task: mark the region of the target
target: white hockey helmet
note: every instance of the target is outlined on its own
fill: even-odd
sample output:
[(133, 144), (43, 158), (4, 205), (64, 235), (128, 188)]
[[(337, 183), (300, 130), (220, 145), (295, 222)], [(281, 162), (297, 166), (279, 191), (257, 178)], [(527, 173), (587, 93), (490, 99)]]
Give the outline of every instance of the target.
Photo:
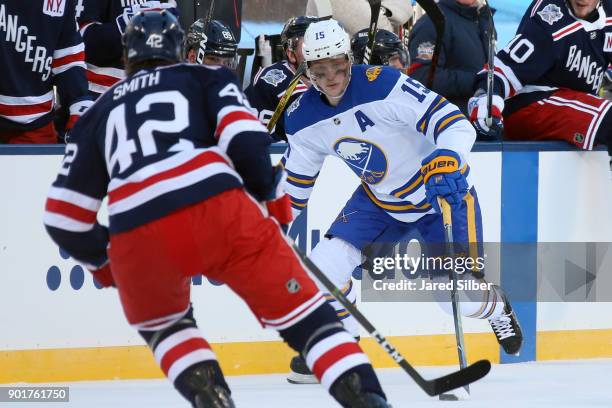
[(351, 47), (349, 35), (337, 21), (333, 19), (320, 21), (311, 23), (308, 27), (305, 33), (302, 48), (305, 61), (308, 62), (343, 55), (351, 56)]

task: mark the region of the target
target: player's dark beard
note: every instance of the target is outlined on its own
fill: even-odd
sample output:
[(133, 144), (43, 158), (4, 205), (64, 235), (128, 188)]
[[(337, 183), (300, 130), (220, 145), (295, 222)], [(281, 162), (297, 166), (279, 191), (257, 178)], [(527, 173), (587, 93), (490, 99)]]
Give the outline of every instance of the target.
[[(594, 10), (587, 16), (583, 19), (591, 23), (596, 21), (599, 17), (599, 12), (598, 10), (601, 4), (601, 1), (599, 1), (596, 6)], [(576, 17), (576, 12), (570, 2), (566, 0), (566, 3), (568, 7), (572, 12)]]

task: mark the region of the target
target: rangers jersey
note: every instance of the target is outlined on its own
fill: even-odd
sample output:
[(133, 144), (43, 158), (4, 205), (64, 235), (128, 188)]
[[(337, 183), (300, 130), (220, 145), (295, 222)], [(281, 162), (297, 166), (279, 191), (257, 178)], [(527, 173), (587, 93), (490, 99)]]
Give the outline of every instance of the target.
[(87, 76), (89, 83), (89, 90), (96, 97), (103, 93), (125, 76), (123, 68), (123, 48), (121, 39), (125, 26), (131, 17), (139, 11), (157, 9), (161, 6), (166, 7), (174, 6), (174, 2), (162, 5), (163, 1), (137, 0), (77, 0), (77, 19), (86, 49)]
[[(87, 66), (87, 76), (89, 83), (89, 90), (96, 97), (104, 92), (124, 77), (122, 57), (123, 49), (121, 38), (121, 32), (117, 24), (117, 18), (131, 9), (132, 1), (124, 0), (79, 0), (76, 13), (81, 34), (87, 50), (86, 58)], [(146, 0), (136, 0), (135, 4), (144, 3)]]
[[(270, 138), (266, 130), (253, 114), (232, 73), (225, 68), (186, 64), (181, 64), (149, 70), (144, 70), (117, 83), (95, 103), (75, 125), (57, 178), (51, 187), (46, 204), (44, 222), (52, 237), (76, 259), (96, 269), (105, 263), (108, 235), (129, 230), (166, 215), (180, 208), (194, 204), (228, 189), (244, 187), (258, 199), (262, 199), (272, 190), (273, 172), (268, 151)], [(95, 219), (103, 198), (108, 195), (109, 228), (101, 226)]]
[(57, 86), (58, 93), (64, 106), (70, 107), (71, 113), (76, 118), (81, 107), (80, 101), (87, 96), (87, 85), (85, 76), (84, 47), (75, 23), (75, 4), (73, 0), (61, 1), (41, 1), (33, 3), (19, 0), (3, 0), (0, 4), (0, 59), (2, 63), (2, 74), (0, 78), (0, 130), (23, 131), (41, 128), (53, 120), (54, 98), (53, 85)]
[[(247, 96), (253, 107), (257, 110), (260, 120), (267, 125), (275, 110), (280, 99), (284, 96), (285, 92), (295, 73), (295, 71), (287, 61), (279, 61), (265, 68), (260, 68), (249, 87), (245, 90)], [(281, 116), (275, 127), (272, 135), (277, 141), (286, 140), (283, 117)], [(304, 81), (300, 81), (294, 91), (288, 102), (287, 106), (308, 89), (308, 85)]]
[[(495, 93), (506, 99), (511, 98), (506, 105), (505, 114), (509, 114), (525, 106), (549, 96), (551, 92), (561, 87), (596, 95), (602, 83), (603, 76), (612, 60), (612, 0), (602, 0), (590, 21), (576, 18), (564, 0), (535, 0), (524, 15), (515, 37), (495, 57)], [(477, 88), (486, 89), (486, 71), (480, 71)]]
[(288, 175), (287, 190), (296, 214), (305, 207), (326, 155), (339, 156), (360, 179), (370, 199), (394, 218), (404, 222), (412, 222), (434, 211), (427, 201), (421, 171), (421, 161), (436, 149), (447, 149), (457, 152), (462, 162), (462, 171), (469, 178), (468, 156), (476, 137), (474, 129), (457, 107), (413, 79), (390, 67), (353, 65), (350, 83), (338, 106), (332, 107), (324, 101), (321, 94), (313, 87), (308, 90), (287, 109), (285, 120), (289, 146), (289, 151), (285, 166)]

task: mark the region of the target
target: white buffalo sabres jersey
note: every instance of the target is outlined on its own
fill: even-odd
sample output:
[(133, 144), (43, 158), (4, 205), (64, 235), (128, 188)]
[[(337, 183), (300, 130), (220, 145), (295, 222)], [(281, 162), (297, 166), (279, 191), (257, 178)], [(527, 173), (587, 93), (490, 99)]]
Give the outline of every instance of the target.
[(305, 207), (320, 169), (326, 156), (331, 155), (341, 158), (361, 180), (371, 200), (396, 219), (406, 222), (412, 222), (433, 211), (425, 196), (425, 189), (420, 171), (422, 160), (436, 149), (448, 149), (458, 153), (461, 159), (462, 172), (468, 173), (467, 158), (476, 137), (474, 129), (457, 107), (411, 78), (392, 68), (361, 65), (353, 65), (350, 84), (337, 107), (327, 104), (319, 91), (312, 87), (287, 109), (285, 120), (289, 146), (288, 156), (284, 162), (288, 175), (287, 190), (296, 213)]

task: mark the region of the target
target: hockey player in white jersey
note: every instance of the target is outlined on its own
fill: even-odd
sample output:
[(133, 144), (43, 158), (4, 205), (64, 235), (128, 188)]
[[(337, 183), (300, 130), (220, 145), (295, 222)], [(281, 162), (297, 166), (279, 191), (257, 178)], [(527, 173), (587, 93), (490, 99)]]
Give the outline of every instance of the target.
[[(416, 228), (426, 242), (444, 243), (444, 228), (436, 197), (443, 197), (453, 208), (453, 238), (458, 243), (482, 242), (481, 215), (476, 192), (470, 181), (469, 154), (476, 137), (474, 129), (457, 107), (411, 78), (390, 67), (353, 65), (349, 36), (335, 19), (312, 23), (305, 32), (303, 52), (313, 86), (287, 109), (285, 120), (290, 151), (285, 164), (288, 175), (287, 189), (296, 216), (305, 207), (326, 155), (336, 156), (343, 160), (362, 181), (326, 234), (310, 255), (313, 262), (354, 302), (355, 297), (351, 281), (352, 270), (361, 264), (364, 249), (373, 243), (398, 242)], [(522, 336), (518, 322), (509, 302), (499, 288), (494, 286), (475, 301), (462, 303), (462, 311), (465, 316), (489, 320), (499, 342), (508, 354), (518, 354), (522, 343)], [(329, 299), (347, 329), (358, 337), (357, 323), (336, 301)], [(297, 357), (292, 360), (290, 382), (305, 382), (310, 378)], [(476, 271), (468, 279), (482, 279), (482, 272)]]

